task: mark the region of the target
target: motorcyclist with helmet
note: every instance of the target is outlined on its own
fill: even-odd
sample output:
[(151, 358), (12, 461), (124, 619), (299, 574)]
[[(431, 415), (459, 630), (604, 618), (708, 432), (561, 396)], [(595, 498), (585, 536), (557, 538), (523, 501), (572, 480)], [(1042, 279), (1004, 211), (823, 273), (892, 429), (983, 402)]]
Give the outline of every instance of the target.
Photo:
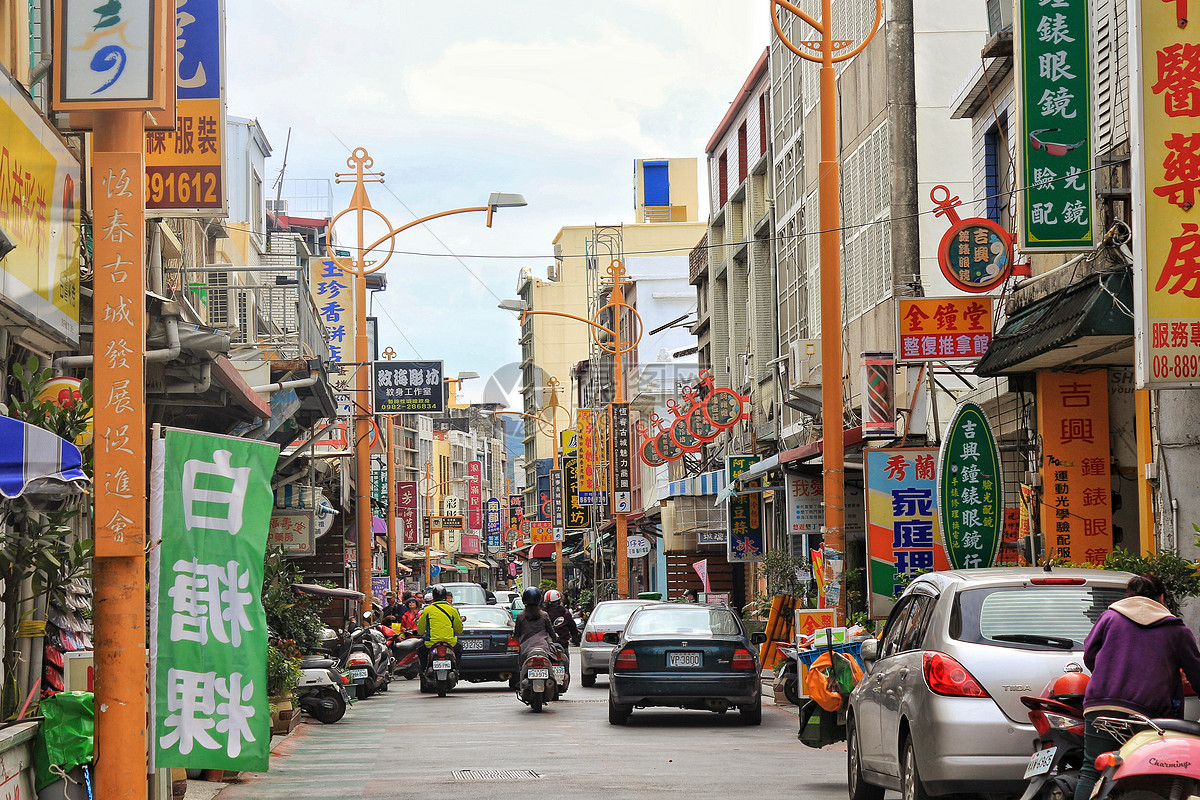
[(424, 640), (419, 652), (422, 671), (428, 667), (430, 647), (439, 642), (445, 642), (452, 646), (457, 662), (462, 660), (462, 647), (457, 637), (463, 631), (463, 621), (461, 615), (448, 599), (449, 592), (443, 584), (437, 584), (432, 587), (431, 594), (432, 601), (424, 607), (417, 621), (417, 632)]
[(547, 613), (542, 607), (543, 599), (543, 592), (538, 587), (529, 587), (522, 593), (522, 601), (525, 607), (523, 611), (516, 616), (514, 634), (519, 643), (519, 660), (523, 664), (529, 652), (535, 649), (542, 649), (549, 653), (555, 652), (555, 639), (553, 626)]
[(545, 611), (551, 622), (554, 640), (562, 649), (564, 656), (562, 660), (563, 665), (569, 670), (569, 646), (574, 641), (578, 641), (580, 637), (580, 632), (569, 610), (565, 607), (561, 593), (555, 589), (549, 589), (544, 594)]

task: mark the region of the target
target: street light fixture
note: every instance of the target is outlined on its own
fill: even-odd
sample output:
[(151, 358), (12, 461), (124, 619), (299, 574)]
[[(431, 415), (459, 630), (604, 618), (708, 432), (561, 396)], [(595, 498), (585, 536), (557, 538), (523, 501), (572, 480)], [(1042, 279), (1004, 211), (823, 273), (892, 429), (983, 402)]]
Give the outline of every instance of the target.
[[(486, 205), (448, 210), (428, 215), (394, 227), (383, 213), (371, 205), (366, 189), (367, 182), (383, 182), (383, 173), (370, 171), (374, 161), (363, 147), (353, 149), (346, 163), (354, 172), (335, 174), (335, 183), (354, 182), (354, 191), (349, 205), (330, 220), (328, 230), (332, 232), (338, 220), (353, 211), (357, 225), (357, 247), (347, 256), (340, 255), (333, 247), (327, 247), (328, 257), (342, 272), (355, 276), (355, 312), (356, 326), (355, 347), (356, 379), (355, 383), (356, 429), (355, 433), (357, 561), (358, 588), (363, 594), (362, 608), (364, 612), (372, 609), (371, 568), (370, 458), (369, 449), (372, 411), (369, 403), (370, 391), (368, 379), (368, 346), (366, 326), (366, 291), (368, 277), (382, 269), (394, 254), (396, 236), (410, 228), (441, 217), (471, 212), (486, 212), (486, 227), (491, 227), (493, 213), (500, 208), (525, 206), (526, 202), (520, 194), (493, 192)], [(369, 245), (364, 240), (364, 218), (368, 213), (378, 218), (388, 231)], [(369, 260), (376, 250), (385, 251), (381, 259)]]
[(517, 312), (522, 312), (527, 311), (528, 307), (524, 300), (516, 299), (505, 299), (500, 302), (497, 307), (502, 310)]

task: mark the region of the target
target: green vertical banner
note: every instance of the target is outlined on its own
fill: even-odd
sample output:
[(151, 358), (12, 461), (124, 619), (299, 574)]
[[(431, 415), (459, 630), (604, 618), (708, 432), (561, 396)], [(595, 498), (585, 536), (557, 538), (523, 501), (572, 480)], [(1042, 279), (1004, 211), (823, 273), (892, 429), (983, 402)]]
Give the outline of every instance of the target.
[(260, 442), (167, 428), (164, 439), (155, 440), (151, 492), (152, 534), (156, 542), (151, 563), (151, 615), (152, 703), (155, 766), (262, 771), (268, 768), (270, 724), (266, 683), (267, 624), (261, 601), (264, 556), (273, 500), (270, 484), (278, 456), (278, 446)]
[(1088, 0), (1018, 0), (1017, 53), (1021, 117), (1019, 150), (1021, 169), (1021, 247), (1027, 251), (1067, 251), (1092, 249), (1095, 234), (1094, 195), (1092, 188), (1093, 114), (1091, 95), (1091, 66)]

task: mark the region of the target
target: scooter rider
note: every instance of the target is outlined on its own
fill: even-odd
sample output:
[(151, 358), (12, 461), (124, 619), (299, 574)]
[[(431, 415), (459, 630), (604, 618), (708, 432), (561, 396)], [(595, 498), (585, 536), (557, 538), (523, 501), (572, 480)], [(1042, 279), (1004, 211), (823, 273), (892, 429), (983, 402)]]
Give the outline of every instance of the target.
[(432, 589), (432, 602), (423, 609), (416, 626), (418, 633), (424, 640), (419, 655), (423, 671), (428, 667), (430, 647), (438, 642), (446, 642), (452, 646), (457, 660), (461, 661), (462, 649), (457, 637), (463, 631), (463, 621), (460, 613), (448, 600), (448, 591), (444, 585), (436, 584)]
[(554, 589), (549, 589), (544, 593), (545, 610), (551, 621), (553, 628), (555, 641), (563, 648), (564, 652), (569, 652), (569, 647), (572, 642), (579, 640), (580, 632), (570, 612), (564, 605), (561, 593)]
[(519, 659), (523, 664), (530, 650), (542, 649), (549, 653), (554, 652), (554, 630), (549, 617), (541, 607), (543, 596), (541, 590), (536, 587), (530, 587), (523, 592), (522, 599), (525, 609), (516, 616), (514, 634), (519, 643)]

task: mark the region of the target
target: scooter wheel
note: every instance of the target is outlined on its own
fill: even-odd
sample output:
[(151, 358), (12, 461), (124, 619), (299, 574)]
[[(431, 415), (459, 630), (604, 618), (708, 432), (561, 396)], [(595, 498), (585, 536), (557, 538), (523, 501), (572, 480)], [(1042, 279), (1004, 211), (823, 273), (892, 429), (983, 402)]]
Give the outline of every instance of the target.
[(788, 702), (796, 706), (800, 706), (801, 702), (798, 690), (798, 683), (793, 680), (786, 680), (783, 685), (783, 693)]
[(530, 699), (531, 710), (535, 713), (540, 713), (543, 708), (543, 704), (542, 695), (539, 693), (533, 693)]
[(437, 692), (438, 696), (444, 698), (447, 694), (448, 688), (445, 682), (439, 682), (437, 688)]
[[(339, 692), (326, 692), (321, 695), (321, 703), (316, 706), (311, 713), (314, 718), (325, 724), (332, 724), (342, 719), (346, 711), (346, 702)], [(332, 707), (326, 707), (326, 701), (332, 701)]]

